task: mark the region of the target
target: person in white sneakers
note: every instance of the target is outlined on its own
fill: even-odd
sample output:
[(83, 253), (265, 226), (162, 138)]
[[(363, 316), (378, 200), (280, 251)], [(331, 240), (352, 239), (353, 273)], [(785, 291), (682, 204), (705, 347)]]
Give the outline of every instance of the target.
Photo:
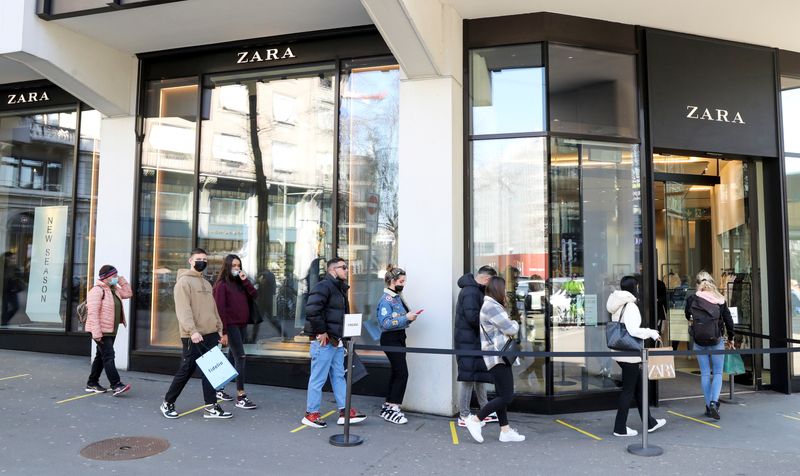
[[(499, 442), (521, 442), (525, 440), (525, 436), (520, 434), (514, 429), (510, 427), (507, 417), (507, 407), (512, 402), (514, 395), (513, 375), (511, 365), (518, 359), (495, 355), (485, 355), (483, 359), (487, 368), (494, 378), (495, 388), (497, 396), (481, 408), (477, 415), (470, 415), (466, 420), (466, 426), (470, 434), (477, 442), (482, 443), (483, 439), (482, 433), (483, 419), (493, 412), (497, 412), (500, 428)], [(519, 324), (509, 318), (505, 308), (506, 294), (506, 283), (503, 278), (496, 276), (491, 278), (486, 286), (486, 294), (480, 312), (480, 327), (481, 349), (485, 351), (497, 351), (503, 349), (507, 341), (516, 337), (519, 330)]]
[[(637, 305), (638, 293), (638, 280), (632, 276), (624, 276), (620, 283), (621, 290), (615, 291), (609, 296), (606, 307), (611, 316), (612, 321), (624, 323), (626, 329), (631, 336), (641, 339), (661, 340), (657, 330), (641, 327), (640, 311)], [(638, 402), (637, 406), (641, 418), (642, 414), (642, 404), (640, 396), (642, 391), (641, 364), (641, 357), (622, 357), (612, 357), (622, 369), (622, 391), (620, 395), (613, 433), (615, 437), (636, 436), (639, 432), (626, 426), (630, 405), (634, 399)], [(663, 427), (666, 423), (666, 419), (654, 419), (651, 412), (648, 412), (648, 433)]]

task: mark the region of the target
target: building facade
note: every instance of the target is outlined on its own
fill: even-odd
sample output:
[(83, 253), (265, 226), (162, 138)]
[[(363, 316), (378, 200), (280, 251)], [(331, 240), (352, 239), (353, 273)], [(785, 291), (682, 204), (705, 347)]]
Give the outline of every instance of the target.
[[(224, 13), (215, 2), (155, 1), (96, 2), (15, 0), (0, 7), (5, 28), (0, 41), (0, 197), (0, 225), (4, 255), (2, 348), (88, 355), (91, 347), (74, 314), (102, 263), (112, 263), (135, 284), (135, 296), (126, 304), (130, 325), (117, 341), (118, 367), (171, 374), (180, 360), (172, 287), (193, 246), (209, 251), (209, 281), (227, 254), (237, 254), (259, 290), (258, 307), (265, 320), (247, 335), (250, 381), (303, 388), (308, 378), (308, 339), (301, 335), (306, 297), (333, 255), (349, 260), (350, 306), (366, 319), (361, 343), (376, 343), (375, 306), (383, 287), (380, 271), (393, 262), (409, 272), (406, 300), (427, 310), (409, 331), (409, 346), (451, 349), (456, 280), (488, 263), (507, 279), (508, 313), (521, 324), (519, 339), (524, 351), (604, 351), (605, 300), (624, 275), (640, 276), (644, 320), (678, 350), (691, 344), (683, 307), (699, 270), (711, 272), (735, 314), (739, 344), (752, 348), (782, 347), (800, 333), (800, 303), (797, 199), (800, 145), (800, 44), (788, 35), (771, 36), (760, 29), (736, 34), (743, 17), (732, 15), (706, 29), (627, 4), (597, 13), (594, 6), (479, 5), (468, 1), (386, 1), (302, 2), (279, 10), (279, 2), (231, 2)], [(552, 413), (612, 407), (619, 392), (619, 368), (607, 357), (526, 358), (515, 371), (518, 410)], [(408, 354), (411, 375), (405, 405), (409, 410), (453, 414), (455, 361), (451, 356)], [(800, 382), (800, 363), (782, 353), (748, 359), (738, 385), (790, 393)], [(680, 398), (697, 393), (694, 361), (677, 358), (679, 378), (654, 385), (656, 398)], [(356, 386), (357, 393), (383, 394), (389, 365), (381, 352), (363, 352), (370, 375)]]

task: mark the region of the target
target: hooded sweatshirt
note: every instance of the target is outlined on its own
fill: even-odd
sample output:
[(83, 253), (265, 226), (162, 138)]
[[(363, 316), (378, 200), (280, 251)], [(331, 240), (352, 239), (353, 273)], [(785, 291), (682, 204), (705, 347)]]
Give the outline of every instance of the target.
[[(659, 338), (659, 333), (655, 330), (641, 327), (641, 317), (639, 309), (636, 303), (636, 299), (629, 291), (614, 291), (609, 297), (607, 302), (606, 309), (611, 314), (611, 321), (619, 322), (621, 318), (629, 334), (634, 337), (642, 339), (655, 339)], [(612, 358), (618, 362), (637, 363), (641, 362), (641, 357), (633, 357), (623, 356)]]
[(181, 338), (189, 338), (195, 331), (204, 336), (215, 332), (222, 333), (223, 327), (212, 292), (212, 286), (203, 277), (201, 273), (193, 269), (180, 269), (178, 273), (178, 278), (174, 290), (175, 309), (178, 321)]

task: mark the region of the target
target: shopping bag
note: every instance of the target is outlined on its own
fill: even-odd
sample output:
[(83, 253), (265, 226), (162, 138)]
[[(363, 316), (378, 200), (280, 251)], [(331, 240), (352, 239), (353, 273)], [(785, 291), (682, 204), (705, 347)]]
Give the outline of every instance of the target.
[(676, 378), (674, 359), (674, 355), (659, 355), (661, 351), (673, 351), (672, 347), (660, 347), (651, 350), (648, 354), (648, 379), (653, 380), (672, 379)]
[(221, 389), (229, 382), (236, 378), (238, 373), (222, 352), (219, 347), (215, 346), (196, 360), (197, 365), (213, 387), (217, 390)]
[[(352, 383), (355, 383), (368, 375), (368, 373), (360, 358), (357, 353), (353, 351), (351, 363), (352, 377)], [(345, 377), (348, 370), (347, 365), (348, 359), (345, 351)]]
[(724, 365), (723, 369), (724, 373), (731, 375), (745, 374), (745, 368), (743, 360), (740, 354), (725, 354)]

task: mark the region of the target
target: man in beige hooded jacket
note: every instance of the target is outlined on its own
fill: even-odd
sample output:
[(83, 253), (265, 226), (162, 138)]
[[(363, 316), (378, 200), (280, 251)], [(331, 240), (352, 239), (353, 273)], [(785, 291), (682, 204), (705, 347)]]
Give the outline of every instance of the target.
[[(177, 418), (181, 415), (175, 410), (175, 402), (197, 367), (196, 360), (219, 343), (222, 333), (223, 326), (217, 310), (210, 283), (202, 276), (207, 264), (207, 253), (202, 249), (198, 248), (193, 250), (189, 259), (190, 269), (179, 270), (174, 292), (175, 308), (183, 349), (181, 365), (176, 374), (160, 408), (165, 418)], [(201, 379), (205, 405), (204, 418), (228, 419), (232, 417), (232, 413), (224, 411), (217, 402), (217, 393), (205, 376)]]

